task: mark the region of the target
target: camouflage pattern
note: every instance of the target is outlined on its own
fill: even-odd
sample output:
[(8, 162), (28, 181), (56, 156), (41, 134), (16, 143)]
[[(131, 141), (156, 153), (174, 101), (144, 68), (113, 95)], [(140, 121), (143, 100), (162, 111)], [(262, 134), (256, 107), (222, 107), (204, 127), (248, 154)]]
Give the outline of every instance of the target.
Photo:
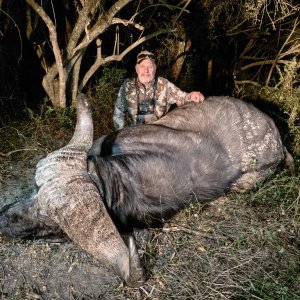
[(144, 85), (139, 82), (136, 78), (130, 79), (126, 79), (120, 88), (115, 105), (113, 120), (116, 129), (121, 129), (126, 125), (130, 126), (151, 123), (160, 118), (168, 112), (172, 104), (176, 104), (180, 106), (190, 101), (189, 94), (181, 90), (168, 80), (162, 77), (158, 77), (155, 81), (154, 79), (150, 87), (146, 89)]

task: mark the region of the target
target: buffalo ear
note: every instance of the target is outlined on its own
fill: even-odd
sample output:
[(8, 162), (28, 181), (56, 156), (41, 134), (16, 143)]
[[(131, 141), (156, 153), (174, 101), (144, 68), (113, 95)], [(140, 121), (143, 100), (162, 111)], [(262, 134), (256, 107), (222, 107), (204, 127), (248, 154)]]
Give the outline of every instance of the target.
[(39, 212), (35, 193), (33, 196), (24, 199), (7, 205), (0, 209), (0, 232), (5, 235), (11, 238), (31, 238), (48, 237), (52, 236), (56, 238), (64, 236), (59, 226), (48, 217), (39, 215)]

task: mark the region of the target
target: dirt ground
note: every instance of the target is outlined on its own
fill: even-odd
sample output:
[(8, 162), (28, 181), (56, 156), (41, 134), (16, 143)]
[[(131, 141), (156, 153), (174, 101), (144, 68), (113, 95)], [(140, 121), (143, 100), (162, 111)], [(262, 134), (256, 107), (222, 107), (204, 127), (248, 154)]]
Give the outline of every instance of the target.
[[(203, 206), (199, 204), (192, 205), (167, 223), (164, 227), (136, 232), (140, 255), (146, 270), (148, 280), (144, 286), (136, 289), (124, 286), (116, 275), (68, 240), (10, 240), (0, 235), (0, 299), (154, 299), (273, 299), (300, 299), (300, 241), (298, 212), (291, 207), (292, 217), (287, 217), (287, 211), (283, 205), (275, 206), (274, 210), (264, 210), (254, 205), (248, 205), (246, 201), (236, 195), (224, 197), (209, 205)], [(30, 194), (32, 186), (37, 159), (24, 162), (2, 159), (0, 163), (1, 172), (0, 183), (1, 187), (0, 207)]]

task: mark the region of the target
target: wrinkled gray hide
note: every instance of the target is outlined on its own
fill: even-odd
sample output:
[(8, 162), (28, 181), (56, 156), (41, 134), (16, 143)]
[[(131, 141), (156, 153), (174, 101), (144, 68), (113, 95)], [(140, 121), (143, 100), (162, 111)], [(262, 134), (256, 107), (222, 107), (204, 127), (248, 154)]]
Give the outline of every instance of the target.
[(112, 133), (95, 141), (92, 148), (89, 152), (89, 170), (94, 181), (98, 187), (100, 193), (113, 215), (121, 224), (121, 229), (134, 223), (152, 225), (159, 220), (166, 219), (193, 201), (202, 201), (214, 199), (229, 189), (244, 190), (266, 177), (285, 157), (287, 153), (281, 141), (280, 135), (272, 119), (253, 106), (238, 99), (225, 97), (210, 97), (200, 104), (191, 103), (170, 112), (164, 117), (150, 125), (126, 128)]

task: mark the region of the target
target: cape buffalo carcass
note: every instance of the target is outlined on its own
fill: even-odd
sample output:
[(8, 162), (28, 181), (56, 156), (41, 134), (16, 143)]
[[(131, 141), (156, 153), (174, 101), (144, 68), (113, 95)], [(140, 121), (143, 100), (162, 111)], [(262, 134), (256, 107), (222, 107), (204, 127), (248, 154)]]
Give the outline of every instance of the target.
[(292, 159), (283, 145), (278, 131), (273, 121), (266, 115), (251, 105), (238, 99), (226, 97), (210, 97), (200, 104), (191, 103), (175, 109), (153, 124), (126, 128), (112, 133), (95, 141), (92, 147), (93, 128), (90, 110), (85, 95), (79, 95), (77, 102), (77, 123), (74, 135), (68, 145), (51, 153), (38, 163), (35, 178), (36, 190), (30, 198), (4, 207), (0, 212), (0, 231), (4, 234), (14, 237), (40, 236), (46, 233), (57, 233), (61, 230), (85, 250), (106, 265), (113, 268), (129, 286), (139, 286), (146, 280), (140, 263), (133, 236), (129, 235), (124, 241), (118, 230), (131, 231), (132, 227), (143, 224), (148, 226), (168, 218), (193, 201), (205, 201), (214, 199), (229, 189), (246, 189), (266, 177), (281, 161), (286, 160), (292, 165)]

